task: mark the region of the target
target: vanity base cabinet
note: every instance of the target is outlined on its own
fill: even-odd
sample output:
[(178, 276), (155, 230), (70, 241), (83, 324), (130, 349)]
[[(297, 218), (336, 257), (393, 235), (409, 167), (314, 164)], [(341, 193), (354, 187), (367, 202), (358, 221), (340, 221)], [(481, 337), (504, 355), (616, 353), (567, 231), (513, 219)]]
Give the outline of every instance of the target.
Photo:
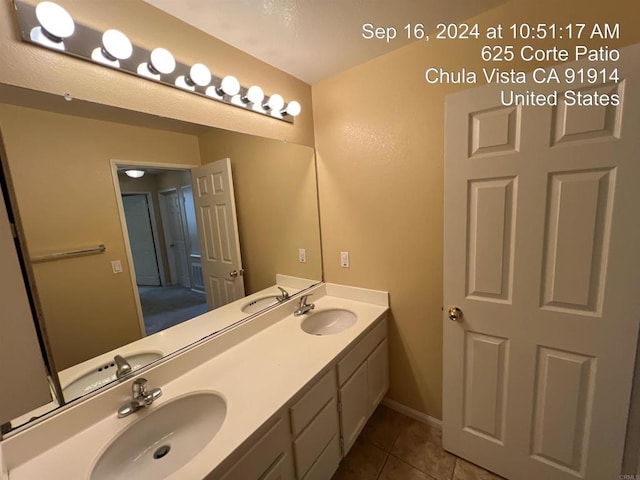
[(213, 473), (206, 478), (210, 480), (293, 480), (295, 479), (291, 448), (289, 425), (285, 418), (278, 418), (274, 424), (257, 440), (251, 446), (233, 465), (219, 474)]
[(388, 389), (388, 342), (386, 336), (386, 318), (350, 350), (338, 363), (340, 425), (342, 437), (342, 451), (343, 457), (347, 454), (377, 406), (381, 401)]
[(336, 471), (343, 456), (347, 454), (369, 418), (388, 390), (388, 355), (387, 324), (386, 317), (376, 325), (344, 355), (337, 362), (333, 362), (318, 378), (303, 388), (262, 432), (254, 434), (257, 440), (249, 440), (250, 447), (243, 449), (239, 456), (234, 456), (208, 476), (209, 480), (329, 480)]

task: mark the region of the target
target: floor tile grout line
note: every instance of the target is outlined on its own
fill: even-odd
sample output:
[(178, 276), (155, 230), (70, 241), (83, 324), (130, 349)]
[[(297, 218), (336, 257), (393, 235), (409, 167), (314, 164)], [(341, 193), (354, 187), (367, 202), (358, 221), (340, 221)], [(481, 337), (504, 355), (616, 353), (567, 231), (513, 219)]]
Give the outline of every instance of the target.
[(405, 460), (395, 455), (391, 454), (389, 454), (390, 458), (391, 456), (393, 457), (400, 462), (405, 464), (428, 477), (428, 480), (441, 480), (427, 472), (424, 471)]
[(458, 459), (460, 458), (456, 455), (454, 455), (455, 459), (454, 465), (451, 473), (450, 480), (453, 480), (455, 476), (455, 472), (458, 464)]
[(379, 480), (383, 472), (386, 465), (391, 454), (387, 452), (384, 461), (378, 471), (376, 476), (374, 480)]

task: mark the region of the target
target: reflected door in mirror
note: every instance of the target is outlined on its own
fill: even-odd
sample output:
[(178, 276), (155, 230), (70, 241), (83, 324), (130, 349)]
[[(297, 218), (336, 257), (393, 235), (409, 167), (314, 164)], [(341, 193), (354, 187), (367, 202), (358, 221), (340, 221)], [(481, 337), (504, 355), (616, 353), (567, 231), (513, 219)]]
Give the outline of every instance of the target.
[(230, 160), (227, 158), (193, 169), (192, 174), (195, 195), (194, 200), (200, 237), (205, 289), (210, 308), (217, 308), (245, 296), (240, 249), (240, 245)]

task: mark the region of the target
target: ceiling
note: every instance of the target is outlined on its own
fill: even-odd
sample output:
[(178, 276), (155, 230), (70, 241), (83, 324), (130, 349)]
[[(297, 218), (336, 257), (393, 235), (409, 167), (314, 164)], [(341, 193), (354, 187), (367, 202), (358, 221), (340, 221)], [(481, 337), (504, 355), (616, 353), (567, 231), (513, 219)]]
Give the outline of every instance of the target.
[[(404, 26), (408, 24), (424, 24), (426, 31), (433, 31), (436, 23), (461, 21), (500, 4), (506, 0), (214, 0), (144, 0), (148, 3), (225, 42), (308, 83), (312, 84), (409, 43)], [(396, 38), (388, 42), (384, 39), (363, 39), (363, 25), (369, 23), (379, 28), (396, 27)]]

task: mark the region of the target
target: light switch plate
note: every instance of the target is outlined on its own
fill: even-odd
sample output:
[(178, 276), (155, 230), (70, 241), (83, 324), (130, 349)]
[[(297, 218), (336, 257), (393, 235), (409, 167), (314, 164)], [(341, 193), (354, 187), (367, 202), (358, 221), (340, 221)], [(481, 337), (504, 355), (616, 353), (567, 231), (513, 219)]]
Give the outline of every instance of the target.
[(307, 262), (306, 253), (306, 249), (302, 248), (300, 248), (299, 251), (299, 262), (301, 263), (305, 263)]
[(341, 267), (345, 268), (349, 268), (350, 264), (349, 256), (349, 252), (340, 252), (340, 261)]
[(115, 274), (122, 273), (122, 265), (120, 260), (116, 260), (111, 262), (112, 268), (113, 273)]

